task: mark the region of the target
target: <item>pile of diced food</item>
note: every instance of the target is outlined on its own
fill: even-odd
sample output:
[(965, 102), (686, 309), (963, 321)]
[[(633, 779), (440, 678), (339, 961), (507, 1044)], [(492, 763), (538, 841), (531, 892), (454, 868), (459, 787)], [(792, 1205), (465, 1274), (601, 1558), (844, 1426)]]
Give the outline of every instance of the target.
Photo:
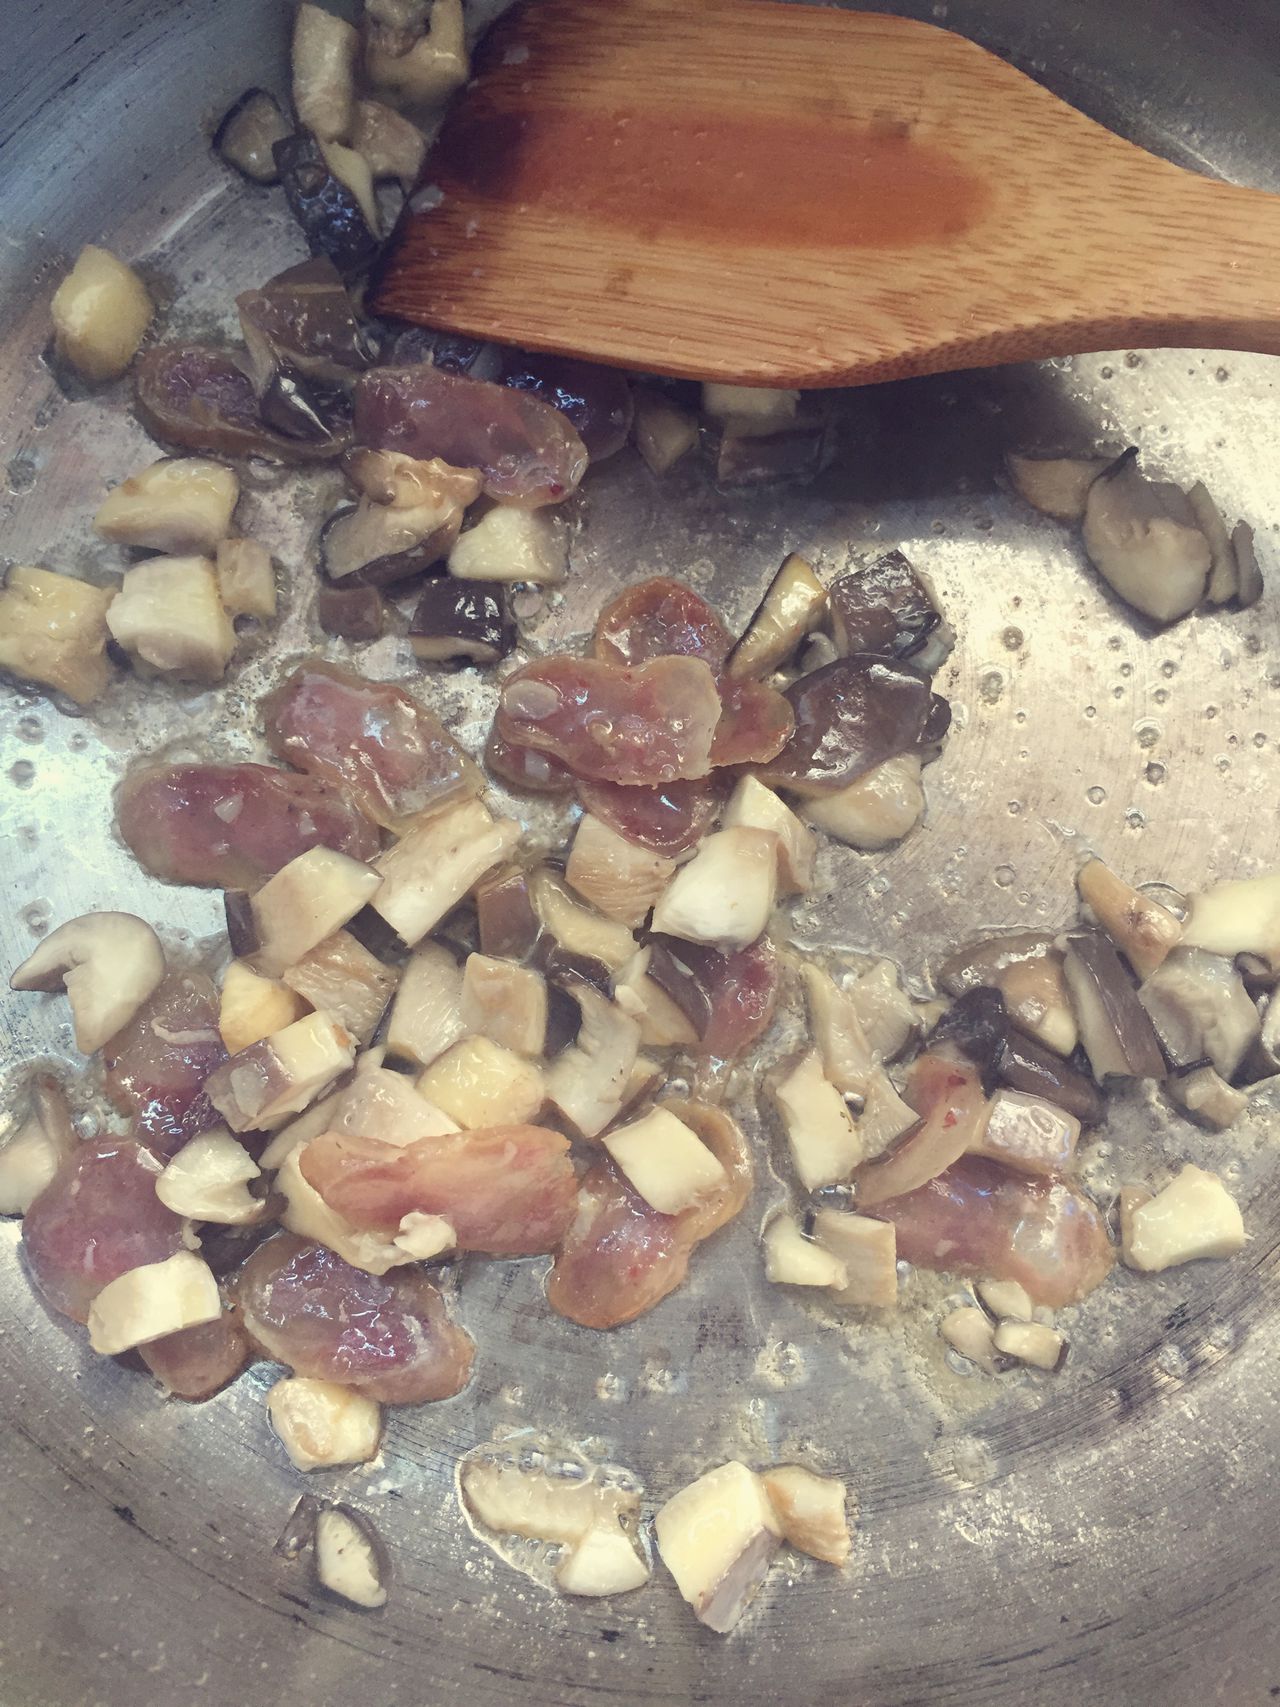
[[(374, 321), (360, 285), (383, 237), (391, 184), (413, 200), (433, 111), (468, 75), (459, 0), (368, 0), (362, 31), (308, 4), (297, 12), (292, 111), (251, 90), (218, 129), (218, 152), (258, 185), (282, 184), (312, 256), (238, 299), (242, 347), (164, 343), (142, 278), (103, 249), (85, 250), (52, 302), (60, 355), (94, 383), (132, 373), (134, 410), (167, 454), (102, 496), (95, 531), (135, 554), (110, 586), (35, 565), (12, 570), (0, 596), (0, 666), (83, 707), (144, 677), (213, 688), (234, 665), (239, 633), (275, 617), (279, 565), (235, 524), (244, 459), (339, 466), (351, 489), (295, 583), (315, 581), (316, 656), (282, 658), (259, 709), (264, 751), (254, 763), (136, 761), (114, 801), (119, 835), (153, 878), (225, 892), (226, 951), (204, 963), (165, 950), (165, 921), (102, 910), (59, 924), (11, 974), (14, 991), (66, 992), (76, 1039), (115, 1113), (86, 1137), (52, 1071), (31, 1077), (29, 1111), (0, 1151), (0, 1212), (21, 1216), (23, 1259), (37, 1294), (101, 1355), (139, 1358), (168, 1395), (198, 1402), (262, 1359), (288, 1371), (267, 1394), (268, 1421), (299, 1472), (369, 1462), (380, 1450), (384, 1410), (463, 1394), (487, 1334), (467, 1310), (470, 1265), (547, 1257), (546, 1309), (587, 1330), (617, 1329), (655, 1310), (701, 1264), (715, 1282), (716, 1236), (751, 1201), (770, 1141), (791, 1183), (764, 1216), (760, 1259), (767, 1277), (843, 1311), (894, 1311), (905, 1264), (960, 1277), (974, 1289), (938, 1323), (950, 1352), (976, 1372), (1058, 1371), (1068, 1351), (1053, 1314), (1104, 1284), (1116, 1258), (1147, 1273), (1242, 1249), (1243, 1217), (1220, 1178), (1192, 1163), (1098, 1203), (1081, 1182), (1077, 1146), (1106, 1122), (1108, 1091), (1144, 1079), (1162, 1086), (1170, 1120), (1223, 1131), (1280, 1063), (1280, 873), (1179, 894), (1162, 881), (1136, 887), (1097, 857), (1079, 867), (1079, 919), (1063, 932), (966, 933), (934, 969), (796, 948), (788, 919), (827, 838), (885, 861), (922, 818), (925, 767), (944, 750), (951, 711), (932, 683), (955, 639), (928, 579), (897, 551), (835, 576), (789, 554), (738, 635), (694, 588), (666, 575), (627, 584), (573, 651), (549, 656), (524, 645), (515, 590), (556, 585), (572, 572), (563, 505), (597, 462), (633, 444), (656, 479), (704, 452), (716, 483), (811, 476), (823, 464), (830, 410), (791, 393), (684, 387)], [(1047, 516), (1082, 522), (1087, 555), (1121, 597), (1158, 622), (1261, 591), (1247, 527), (1229, 531), (1207, 493), (1145, 480), (1130, 454), (1012, 460), (1014, 485)], [(851, 1549), (845, 1484), (808, 1466), (729, 1463), (663, 1495), (651, 1525), (659, 1556), (700, 1619), (721, 1632), (735, 1625), (783, 1542), (839, 1568)], [(459, 1464), (458, 1491), (478, 1535), (540, 1546), (562, 1593), (618, 1595), (649, 1580), (649, 1501), (630, 1471), (566, 1460), (535, 1434), (476, 1446)], [(385, 1602), (391, 1561), (367, 1512), (307, 1496), (278, 1544), (290, 1558), (310, 1547), (320, 1583), (358, 1606)], [(443, 666), (494, 673), (496, 709), (484, 751), (468, 751), (431, 707)], [(400, 682), (367, 680), (356, 647), (391, 630), (408, 638), (417, 670)], [(513, 801), (559, 798), (573, 830), (554, 846), (491, 789)]]

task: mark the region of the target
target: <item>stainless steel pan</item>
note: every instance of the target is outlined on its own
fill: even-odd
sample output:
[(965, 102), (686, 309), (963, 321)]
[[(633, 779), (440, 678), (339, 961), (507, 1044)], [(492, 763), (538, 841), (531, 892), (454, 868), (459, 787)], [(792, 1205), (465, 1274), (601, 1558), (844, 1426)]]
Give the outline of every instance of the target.
[[(370, 1617), (319, 1598), (271, 1546), (300, 1487), (264, 1427), (262, 1369), (202, 1408), (169, 1404), (46, 1318), (19, 1273), (16, 1226), (0, 1228), (0, 1377), (4, 1478), (0, 1520), (0, 1698), (6, 1707), (254, 1707), (287, 1699), (375, 1707), (819, 1702), (855, 1707), (1257, 1704), (1280, 1695), (1277, 1268), (1276, 1095), (1241, 1129), (1211, 1140), (1136, 1099), (1116, 1111), (1091, 1172), (1098, 1189), (1165, 1156), (1221, 1166), (1247, 1203), (1248, 1254), (1149, 1280), (1123, 1275), (1070, 1322), (1074, 1356), (1058, 1381), (966, 1382), (942, 1366), (932, 1327), (834, 1326), (761, 1278), (755, 1234), (773, 1187), (707, 1252), (689, 1289), (634, 1326), (605, 1337), (574, 1329), (541, 1308), (538, 1264), (488, 1265), (462, 1275), (462, 1312), (481, 1344), (476, 1381), (461, 1399), (395, 1416), (382, 1467), (330, 1481), (376, 1516), (397, 1562), (391, 1605)], [(785, 547), (816, 551), (829, 566), (881, 544), (900, 544), (935, 575), (962, 636), (946, 682), (958, 726), (929, 780), (929, 827), (887, 857), (831, 856), (800, 936), (893, 953), (912, 967), (974, 928), (1065, 918), (1080, 842), (1106, 852), (1128, 873), (1189, 884), (1275, 864), (1280, 681), (1276, 363), (1237, 355), (1124, 353), (876, 390), (858, 396), (838, 466), (811, 492), (717, 498), (693, 470), (657, 486), (628, 454), (590, 477), (570, 599), (539, 623), (540, 641), (575, 632), (623, 577), (663, 569), (691, 578), (741, 620)], [(0, 553), (94, 573), (110, 561), (83, 522), (103, 487), (145, 455), (145, 439), (103, 398), (64, 400), (41, 358), (52, 280), (83, 240), (108, 239), (174, 295), (169, 326), (202, 331), (227, 325), (230, 297), (299, 253), (279, 201), (230, 182), (208, 155), (201, 129), (248, 82), (282, 82), (282, 14), (253, 0), (10, 0), (0, 72)], [(465, 1528), (452, 1489), (456, 1456), (497, 1429), (522, 1424), (597, 1442), (660, 1494), (719, 1457), (799, 1458), (847, 1474), (860, 1496), (860, 1534), (847, 1578), (818, 1567), (775, 1570), (748, 1625), (728, 1641), (700, 1630), (664, 1578), (617, 1604), (554, 1600), (500, 1563)], [(1280, 22), (1271, 0), (956, 0), (900, 7), (974, 35), (1126, 135), (1207, 170), (1279, 190)], [(45, 923), (102, 903), (134, 905), (192, 953), (218, 923), (212, 898), (143, 881), (112, 835), (108, 793), (132, 752), (168, 744), (251, 750), (254, 695), (271, 664), (258, 656), (223, 693), (185, 700), (158, 688), (75, 722), (14, 691), (3, 702), (3, 963), (13, 965)], [(1082, 437), (1136, 442), (1175, 479), (1203, 476), (1228, 510), (1257, 523), (1269, 595), (1253, 612), (1195, 618), (1162, 637), (1144, 633), (1084, 570), (1071, 538), (1012, 504), (993, 479), (1006, 443)], [(262, 479), (255, 522), (299, 576), (280, 646), (303, 647), (315, 506)], [(5, 998), (4, 1057), (73, 1059), (60, 1004)], [(487, 691), (458, 675), (440, 693), (464, 728), (480, 729)], [(390, 673), (404, 662), (386, 645), (370, 665)]]

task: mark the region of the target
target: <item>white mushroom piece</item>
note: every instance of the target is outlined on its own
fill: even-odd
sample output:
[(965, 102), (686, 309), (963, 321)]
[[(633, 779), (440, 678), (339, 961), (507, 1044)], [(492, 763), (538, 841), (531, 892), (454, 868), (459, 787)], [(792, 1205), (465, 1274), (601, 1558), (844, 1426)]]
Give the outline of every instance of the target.
[(675, 1216), (724, 1184), (727, 1170), (695, 1132), (669, 1110), (659, 1106), (640, 1118), (606, 1133), (602, 1143), (635, 1191), (660, 1213)]
[(119, 591), (106, 612), (106, 622), (112, 636), (137, 662), (163, 673), (209, 685), (221, 678), (235, 649), (235, 630), (222, 602), (214, 562), (199, 555), (155, 557), (125, 571)]
[(1175, 485), (1147, 480), (1138, 470), (1136, 449), (1130, 448), (1093, 482), (1088, 491), (1083, 528), (1084, 547), (1093, 565), (1121, 599), (1158, 623), (1171, 623), (1188, 614), (1204, 598), (1214, 553), (1185, 494)]
[(578, 984), (570, 991), (581, 1009), (582, 1021), (577, 1040), (552, 1062), (546, 1073), (547, 1098), (585, 1138), (596, 1137), (617, 1116), (626, 1102), (631, 1075), (640, 1050), (640, 1027), (622, 1009), (588, 984)]
[(70, 1004), (77, 1046), (85, 1055), (94, 1053), (117, 1034), (133, 1017), (164, 978), (164, 953), (155, 931), (141, 919), (127, 913), (105, 912), (82, 915), (53, 931), (11, 975), (10, 987), (19, 991), (51, 991), (64, 986)]
[[(797, 553), (790, 553), (780, 566), (728, 661), (728, 674), (735, 679), (762, 678), (785, 663), (821, 619), (826, 609), (828, 593), (808, 561)], [(784, 393), (792, 400), (786, 420), (795, 417), (795, 393)], [(719, 392), (738, 392), (743, 388), (729, 387), (703, 388)]]
[(81, 251), (73, 268), (55, 292), (51, 306), (57, 350), (89, 381), (105, 381), (119, 377), (127, 369), (139, 347), (154, 313), (154, 304), (142, 280), (133, 269), (103, 248), (87, 244)]
[(80, 706), (91, 703), (105, 691), (112, 673), (104, 652), (110, 636), (105, 615), (116, 594), (114, 589), (100, 589), (78, 579), (25, 564), (11, 569), (0, 592), (0, 667), (23, 679), (65, 693)]
[(1152, 1273), (1193, 1260), (1230, 1257), (1245, 1247), (1246, 1235), (1240, 1210), (1218, 1176), (1187, 1163), (1167, 1186), (1154, 1195), (1140, 1188), (1125, 1188), (1121, 1194), (1122, 1259), (1129, 1267)]
[(378, 871), (348, 855), (317, 845), (289, 861), (252, 896), (251, 911), (258, 938), (257, 967), (266, 977), (279, 977), (354, 917), (380, 890), (382, 879)]
[(1184, 944), (1227, 957), (1246, 954), (1264, 962), (1272, 974), (1280, 972), (1280, 870), (1250, 878), (1225, 881), (1192, 898), (1189, 912), (1183, 926)]
[(805, 1189), (810, 1191), (846, 1180), (865, 1158), (864, 1146), (843, 1095), (824, 1075), (822, 1058), (817, 1050), (809, 1050), (769, 1087), (785, 1130), (795, 1168)]
[[(429, 29), (416, 35), (406, 29), (402, 9), (391, 0), (369, 0), (365, 10), (370, 27), (367, 34), (365, 68), (371, 84), (390, 91), (401, 103), (416, 110), (437, 108), (468, 80), (469, 66), (462, 0), (435, 0), (429, 9)], [(412, 9), (427, 16), (427, 7)], [(383, 13), (396, 13), (394, 19), (384, 18)]]
[(345, 19), (305, 1), (296, 12), (291, 54), (293, 101), (299, 127), (312, 132), (321, 142), (345, 142), (351, 139), (356, 117), (354, 80), (360, 45), (359, 33)]
[(1089, 492), (1095, 481), (1110, 465), (1107, 459), (1093, 457), (1039, 456), (1010, 453), (1006, 460), (1010, 478), (1019, 496), (1041, 513), (1061, 522), (1073, 523), (1083, 521)]
[(679, 868), (653, 910), (653, 930), (693, 942), (713, 945), (727, 952), (744, 948), (756, 941), (768, 926), (778, 895), (778, 837), (771, 831), (741, 825), (708, 835), (691, 861)]
[(846, 1509), (847, 1495), (845, 1485), (839, 1478), (821, 1476), (799, 1465), (789, 1464), (772, 1467), (763, 1473), (761, 1479), (789, 1546), (820, 1560), (838, 1566), (845, 1564), (851, 1549), (850, 1525)]
[(351, 1388), (326, 1380), (292, 1376), (279, 1380), (267, 1394), (268, 1415), (272, 1428), (295, 1467), (303, 1471), (366, 1462), (376, 1456), (380, 1441), (382, 1421), (379, 1404)]
[(740, 1462), (732, 1461), (709, 1471), (671, 1498), (656, 1514), (654, 1525), (659, 1552), (684, 1598), (704, 1624), (721, 1634), (733, 1629), (760, 1587), (781, 1541), (782, 1527), (761, 1478)]
[(244, 961), (236, 959), (228, 965), (221, 985), (218, 1029), (229, 1054), (235, 1054), (303, 1017), (307, 1010), (307, 1003), (292, 989), (278, 980), (263, 976)]
[(214, 1071), (205, 1082), (205, 1092), (232, 1131), (271, 1130), (291, 1115), (302, 1111), (355, 1062), (355, 1050), (351, 1034), (325, 1014), (313, 1012), (234, 1055)]
[(177, 1214), (188, 1219), (226, 1225), (248, 1225), (264, 1218), (267, 1206), (264, 1200), (254, 1197), (247, 1186), (260, 1175), (260, 1169), (246, 1149), (224, 1127), (195, 1136), (170, 1160), (156, 1180), (156, 1193), (162, 1203)]
[(464, 1130), (527, 1122), (539, 1111), (548, 1093), (541, 1065), (484, 1036), (464, 1037), (441, 1055), (417, 1078), (416, 1087), (419, 1094)]
[(106, 1285), (90, 1305), (88, 1326), (91, 1349), (104, 1355), (115, 1355), (187, 1328), (218, 1320), (223, 1310), (217, 1282), (207, 1263), (190, 1250), (182, 1250), (164, 1260), (131, 1269)]
[(23, 1215), (54, 1177), (62, 1163), (75, 1151), (78, 1141), (64, 1092), (55, 1079), (45, 1073), (31, 1081), (29, 1114), (0, 1147), (0, 1215)]
[(370, 904), (410, 947), (435, 927), (485, 873), (500, 863), (520, 841), (521, 826), (512, 819), (494, 819), (481, 802), (472, 798), (414, 825), (373, 863), (382, 880)]
[(602, 820), (588, 813), (579, 821), (564, 872), (569, 885), (608, 918), (632, 929), (641, 925), (676, 871), (676, 862), (627, 840)]
[(497, 504), (460, 535), (447, 556), (448, 574), (466, 580), (552, 586), (564, 582), (568, 571), (568, 536), (563, 520), (547, 509), (532, 510)]
[(99, 507), (92, 524), (100, 537), (114, 543), (169, 553), (211, 556), (228, 536), (240, 488), (237, 475), (225, 465), (203, 458), (175, 458), (159, 460), (115, 486)]
[(331, 1592), (352, 1604), (365, 1609), (375, 1609), (386, 1604), (390, 1567), (389, 1560), (379, 1535), (366, 1518), (346, 1507), (334, 1506), (322, 1510), (316, 1520), (314, 1539), (314, 1555), (316, 1574), (320, 1583)]

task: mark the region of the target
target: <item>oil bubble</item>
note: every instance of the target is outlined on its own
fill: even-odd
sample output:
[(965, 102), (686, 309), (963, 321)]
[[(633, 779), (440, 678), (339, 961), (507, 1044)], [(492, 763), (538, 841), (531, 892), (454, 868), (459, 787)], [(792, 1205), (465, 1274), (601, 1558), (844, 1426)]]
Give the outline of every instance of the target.
[(1106, 790), (1098, 785), (1093, 785), (1086, 792), (1086, 798), (1092, 805), (1101, 805), (1106, 799)]
[(998, 866), (993, 873), (993, 880), (997, 887), (1006, 888), (1011, 887), (1016, 875), (1014, 869), (1007, 864)]
[(11, 780), (17, 787), (24, 788), (31, 786), (36, 774), (36, 766), (28, 760), (18, 760), (10, 767), (9, 774)]

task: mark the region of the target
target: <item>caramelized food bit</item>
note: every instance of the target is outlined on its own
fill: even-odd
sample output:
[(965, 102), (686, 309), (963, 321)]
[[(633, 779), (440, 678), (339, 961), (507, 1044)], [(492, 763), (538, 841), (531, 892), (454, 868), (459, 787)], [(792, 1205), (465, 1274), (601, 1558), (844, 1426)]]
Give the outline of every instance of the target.
[(469, 1378), (474, 1348), (469, 1336), (450, 1319), (442, 1293), (419, 1271), (405, 1268), (382, 1278), (354, 1268), (329, 1251), (284, 1232), (263, 1243), (248, 1259), (236, 1278), (236, 1292), (247, 1330), (265, 1354), (304, 1376), (338, 1382), (386, 1404), (413, 1404), (448, 1397), (462, 1390)]
[(107, 381), (125, 373), (141, 343), (155, 311), (150, 295), (136, 272), (105, 249), (87, 244), (52, 298), (51, 311), (58, 351), (89, 381)]
[(204, 1090), (205, 1079), (228, 1058), (218, 1027), (219, 1007), (218, 995), (208, 977), (198, 972), (170, 972), (129, 1025), (117, 1033), (105, 1051), (106, 1092), (116, 1107), (132, 1117), (135, 1132), (144, 1136), (160, 1155), (172, 1155), (189, 1139), (218, 1125), (218, 1115)]
[(668, 655), (703, 658), (715, 673), (724, 666), (732, 641), (718, 615), (701, 595), (671, 577), (659, 576), (629, 586), (603, 607), (597, 618), (593, 642), (593, 656), (605, 662), (634, 667)]
[(324, 845), (366, 862), (378, 852), (378, 831), (359, 813), (345, 788), (264, 765), (175, 764), (143, 766), (128, 775), (117, 796), (117, 821), (123, 839), (145, 870), (167, 881), (251, 890), (307, 849)]
[(435, 716), (393, 683), (372, 683), (336, 665), (307, 660), (263, 703), (262, 718), (272, 753), (315, 777), (346, 785), (364, 813), (378, 823), (394, 828), (405, 820), (480, 791), (481, 774)]
[(761, 769), (760, 778), (771, 785), (806, 794), (829, 794), (853, 782), (886, 759), (917, 751), (923, 743), (933, 706), (928, 677), (905, 662), (862, 654), (839, 660), (800, 679), (785, 691), (795, 716), (795, 733), (777, 757)]
[(355, 431), (358, 442), (375, 448), (397, 450), (417, 458), (440, 458), (453, 466), (480, 469), (486, 494), (500, 501), (534, 507), (563, 500), (576, 489), (588, 464), (585, 444), (565, 415), (536, 396), (496, 384), (452, 374), (430, 365), (399, 369), (380, 369), (362, 378), (356, 386)]
[(81, 1144), (29, 1209), (22, 1223), (22, 1248), (27, 1267), (39, 1293), (52, 1308), (78, 1322), (87, 1322), (90, 1304), (105, 1284), (142, 1265), (162, 1261), (184, 1248), (183, 1221), (160, 1201), (155, 1190), (163, 1165), (152, 1149), (131, 1139), (103, 1136)]
[(408, 1215), (438, 1215), (450, 1222), (458, 1248), (507, 1257), (542, 1254), (555, 1248), (573, 1219), (578, 1185), (564, 1136), (537, 1126), (515, 1125), (429, 1136), (398, 1147), (368, 1137), (331, 1133), (312, 1140), (300, 1157), (303, 1175), (352, 1227), (394, 1234)]
[(104, 652), (109, 636), (105, 615), (115, 596), (115, 589), (99, 589), (79, 580), (36, 567), (22, 566), (11, 569), (0, 592), (0, 666), (22, 679), (64, 692), (79, 705), (89, 704), (106, 690), (111, 674)]
[(711, 745), (722, 708), (712, 672), (700, 658), (663, 657), (634, 669), (561, 655), (523, 667), (505, 681), (494, 728), (502, 740), (548, 753), (579, 775), (624, 784), (652, 785), (706, 776), (711, 766)]
[(929, 1270), (1018, 1281), (1036, 1303), (1056, 1308), (1083, 1298), (1105, 1279), (1115, 1260), (1102, 1217), (1092, 1202), (1065, 1181), (1041, 1182), (1018, 1176), (997, 1164), (978, 1158), (963, 1158), (945, 1172), (909, 1194), (878, 1203), (876, 1213), (896, 1225), (898, 1256)]

